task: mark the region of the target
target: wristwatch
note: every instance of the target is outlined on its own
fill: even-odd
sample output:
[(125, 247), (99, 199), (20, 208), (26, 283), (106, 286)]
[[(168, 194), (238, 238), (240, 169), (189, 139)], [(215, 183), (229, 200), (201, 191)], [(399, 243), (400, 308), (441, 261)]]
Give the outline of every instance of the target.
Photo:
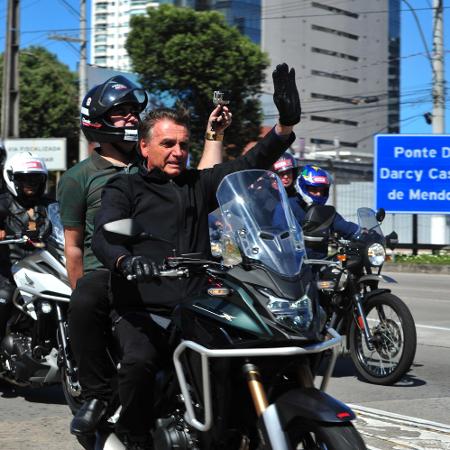
[(218, 133), (214, 131), (207, 131), (205, 134), (205, 139), (211, 141), (223, 141), (224, 137), (224, 133)]

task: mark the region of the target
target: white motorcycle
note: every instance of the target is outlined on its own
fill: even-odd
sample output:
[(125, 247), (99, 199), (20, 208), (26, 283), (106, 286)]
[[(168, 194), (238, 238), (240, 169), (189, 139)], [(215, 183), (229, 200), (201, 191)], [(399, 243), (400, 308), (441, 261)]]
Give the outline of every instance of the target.
[(52, 224), (52, 233), (45, 242), (32, 240), (28, 236), (8, 237), (0, 243), (2, 245), (19, 245), (28, 250), (25, 257), (14, 264), (11, 269), (16, 287), (12, 299), (14, 309), (7, 323), (5, 336), (0, 343), (0, 378), (14, 385), (36, 387), (62, 382), (64, 394), (67, 402), (72, 411), (76, 411), (81, 403), (81, 391), (77, 378), (77, 372), (68, 344), (67, 311), (71, 293), (65, 266), (63, 229), (59, 216), (59, 207), (56, 202), (48, 206), (48, 216)]

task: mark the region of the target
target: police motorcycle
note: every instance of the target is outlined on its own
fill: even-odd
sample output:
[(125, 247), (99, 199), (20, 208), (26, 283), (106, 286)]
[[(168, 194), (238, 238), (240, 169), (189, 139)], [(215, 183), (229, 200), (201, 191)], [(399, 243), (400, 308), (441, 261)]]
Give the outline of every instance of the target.
[(25, 257), (14, 264), (11, 269), (15, 285), (12, 301), (14, 309), (7, 323), (6, 333), (0, 344), (0, 378), (14, 385), (25, 387), (37, 387), (62, 382), (65, 397), (70, 407), (75, 411), (82, 401), (78, 399), (81, 391), (76, 375), (76, 369), (69, 351), (66, 317), (71, 292), (65, 267), (63, 228), (59, 218), (59, 207), (57, 203), (53, 203), (48, 206), (48, 217), (52, 224), (52, 234), (45, 240), (33, 239), (26, 235), (20, 236), (7, 236), (0, 245), (25, 246), (30, 250)]
[(378, 286), (380, 282), (397, 283), (394, 279), (381, 273), (386, 256), (385, 247), (393, 249), (398, 240), (395, 231), (384, 237), (380, 225), (386, 215), (382, 208), (376, 214), (371, 208), (358, 208), (357, 215), (361, 232), (349, 241), (330, 235), (330, 227), (334, 220), (335, 210), (333, 206), (323, 206), (315, 205), (307, 211), (303, 224), (303, 228), (306, 247), (313, 251), (319, 248), (327, 250), (329, 244), (336, 246), (337, 251), (326, 260), (309, 259), (306, 263), (315, 267), (319, 279), (318, 284), (321, 294), (321, 304), (327, 312), (328, 324), (346, 338), (346, 344), (343, 350), (349, 351), (357, 371), (361, 378), (370, 383), (382, 385), (392, 385), (402, 378), (410, 369), (415, 356), (417, 340), (414, 320), (408, 306), (387, 288)]
[[(155, 450), (237, 449), (242, 450), (259, 449), (286, 450), (303, 449), (354, 450), (367, 448), (351, 421), (356, 418), (351, 409), (325, 392), (332, 373), (341, 338), (334, 329), (324, 326), (324, 316), (318, 303), (316, 286), (303, 262), (305, 253), (302, 232), (291, 211), (281, 180), (274, 173), (258, 170), (249, 170), (227, 175), (218, 188), (217, 197), (224, 223), (224, 256), (222, 261), (202, 259), (193, 254), (169, 256), (159, 270), (162, 277), (184, 277), (205, 276), (208, 282), (200, 294), (186, 298), (169, 317), (151, 314), (154, 320), (165, 325), (172, 339), (173, 357), (157, 376), (155, 410), (157, 419), (152, 432)], [(159, 239), (144, 233), (133, 219), (123, 219), (104, 226), (110, 237), (126, 243), (136, 239)], [(106, 421), (111, 428), (98, 431), (96, 448), (125, 449), (113, 431), (118, 412)], [(319, 387), (315, 386), (315, 375), (322, 353), (328, 350), (335, 355), (328, 363)], [(284, 225), (276, 229), (271, 223), (276, 204), (283, 206)], [(268, 195), (276, 195), (276, 201), (269, 207), (260, 201)], [(267, 193), (270, 185), (273, 194)]]

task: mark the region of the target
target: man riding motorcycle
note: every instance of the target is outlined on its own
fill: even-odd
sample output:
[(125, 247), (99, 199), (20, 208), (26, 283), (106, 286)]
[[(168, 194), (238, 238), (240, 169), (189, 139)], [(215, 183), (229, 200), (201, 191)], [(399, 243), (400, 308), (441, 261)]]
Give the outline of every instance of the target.
[[(137, 169), (139, 159), (136, 151), (137, 131), (141, 114), (147, 105), (147, 94), (124, 76), (115, 76), (90, 90), (83, 100), (81, 107), (80, 126), (88, 141), (99, 143), (97, 147), (88, 158), (68, 170), (63, 176), (58, 186), (58, 198), (61, 208), (61, 219), (64, 227), (66, 260), (69, 280), (73, 289), (69, 312), (69, 330), (71, 345), (78, 367), (79, 380), (85, 402), (75, 416), (71, 424), (71, 432), (75, 434), (88, 434), (92, 432), (105, 413), (111, 394), (110, 382), (115, 369), (107, 352), (108, 338), (110, 328), (109, 273), (97, 259), (91, 249), (94, 217), (100, 205), (102, 189), (110, 177), (120, 172), (131, 173)], [(214, 164), (221, 158), (222, 141), (206, 140), (200, 166), (205, 167)], [(208, 130), (215, 121), (217, 131), (222, 133), (231, 124), (231, 114), (228, 109), (216, 107), (209, 117)]]
[[(32, 239), (44, 239), (51, 234), (51, 224), (47, 216), (47, 207), (53, 201), (44, 194), (47, 180), (48, 172), (44, 161), (28, 152), (23, 152), (15, 155), (8, 160), (3, 170), (3, 176), (7, 191), (0, 194), (0, 240), (4, 240), (6, 236), (20, 237), (25, 234)], [(13, 307), (12, 302), (12, 296), (14, 289), (10, 268), (12, 264), (19, 260), (33, 250), (25, 245), (10, 245), (8, 258), (9, 264), (2, 264), (2, 272), (0, 276), (0, 339), (4, 336), (7, 322)], [(2, 244), (2, 248), (7, 246)]]
[[(325, 205), (329, 197), (329, 192), (332, 182), (331, 178), (327, 171), (315, 165), (305, 165), (295, 183), (297, 196), (289, 198), (291, 208), (299, 224), (302, 225), (305, 217), (306, 211), (313, 205)], [(335, 232), (340, 236), (344, 238), (350, 238), (358, 233), (360, 229), (358, 225), (352, 222), (345, 220), (340, 214), (336, 213), (330, 231)], [(312, 259), (322, 259), (326, 257), (328, 252), (328, 244), (325, 242), (319, 246), (315, 245), (314, 248), (306, 247), (308, 257)], [(275, 224), (277, 220), (275, 212)]]
[[(280, 114), (279, 123), (250, 151), (240, 158), (202, 171), (185, 169), (190, 135), (186, 119), (176, 111), (163, 109), (152, 112), (140, 128), (140, 149), (145, 162), (138, 174), (114, 177), (104, 188), (101, 207), (96, 218), (96, 229), (93, 240), (93, 249), (97, 256), (112, 272), (136, 279), (137, 284), (118, 279), (113, 285), (115, 316), (114, 329), (122, 354), (119, 372), (119, 395), (122, 407), (116, 430), (133, 442), (128, 448), (151, 448), (150, 438), (147, 434), (153, 424), (152, 410), (153, 382), (165, 342), (165, 337), (159, 326), (148, 317), (143, 317), (140, 311), (169, 312), (187, 295), (203, 285), (203, 280), (196, 279), (167, 281), (163, 279), (157, 281), (159, 265), (172, 248), (178, 253), (200, 252), (206, 256), (210, 254), (207, 214), (216, 208), (215, 192), (223, 176), (236, 171), (251, 168), (269, 168), (294, 140), (293, 127), (300, 119), (300, 102), (295, 82), (295, 71), (283, 63), (274, 70), (274, 100)], [(128, 246), (111, 242), (103, 228), (106, 223), (131, 216), (148, 232), (155, 236), (155, 240)]]

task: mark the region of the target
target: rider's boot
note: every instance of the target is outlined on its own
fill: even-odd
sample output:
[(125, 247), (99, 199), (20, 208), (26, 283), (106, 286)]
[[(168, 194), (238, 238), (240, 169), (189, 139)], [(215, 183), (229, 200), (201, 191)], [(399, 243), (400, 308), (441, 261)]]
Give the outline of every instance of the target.
[(93, 434), (102, 418), (104, 417), (107, 409), (107, 403), (102, 400), (93, 398), (86, 401), (81, 407), (72, 420), (70, 427), (70, 432), (75, 435), (80, 435)]

